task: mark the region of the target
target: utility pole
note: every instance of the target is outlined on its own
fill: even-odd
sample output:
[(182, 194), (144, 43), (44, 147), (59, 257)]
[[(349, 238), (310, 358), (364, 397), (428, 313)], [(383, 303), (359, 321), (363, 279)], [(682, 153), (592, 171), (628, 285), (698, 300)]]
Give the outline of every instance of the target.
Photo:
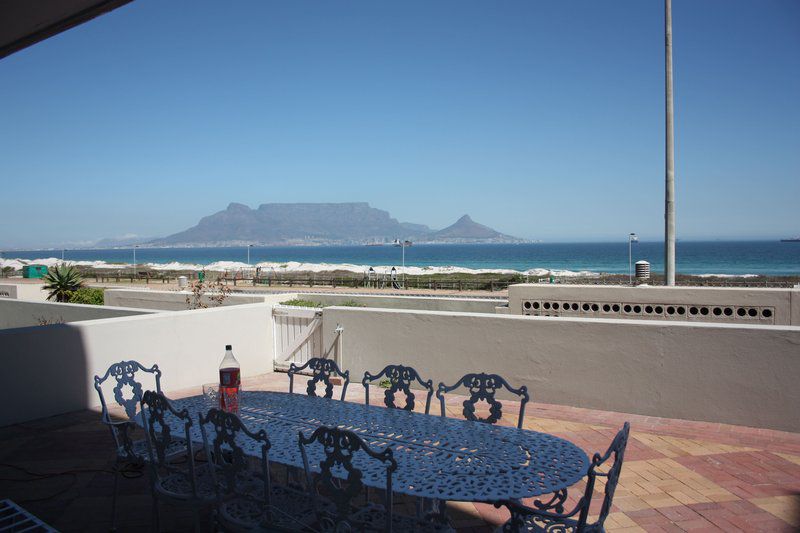
[(666, 138), (665, 165), (665, 253), (664, 257), (665, 269), (665, 286), (675, 286), (675, 220), (674, 177), (674, 136), (673, 83), (672, 48), (672, 17), (671, 0), (665, 0), (665, 99), (666, 129), (665, 134)]

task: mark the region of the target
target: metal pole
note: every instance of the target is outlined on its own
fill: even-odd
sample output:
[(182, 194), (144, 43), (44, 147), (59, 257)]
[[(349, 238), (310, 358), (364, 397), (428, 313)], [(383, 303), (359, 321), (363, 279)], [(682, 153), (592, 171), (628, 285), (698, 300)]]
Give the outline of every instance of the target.
[(401, 246), (402, 250), (402, 267), (403, 273), (402, 271), (403, 277), (402, 275), (403, 283), (403, 287), (405, 290), (405, 263), (404, 259), (405, 241), (403, 241)]
[(632, 287), (633, 284), (632, 281), (632, 234), (630, 234), (629, 237), (629, 283)]
[(672, 19), (671, 0), (665, 0), (665, 99), (666, 112), (665, 195), (665, 286), (675, 286), (675, 215), (674, 192), (674, 136), (673, 81), (672, 48)]
[(137, 246), (134, 246), (133, 251), (133, 272), (134, 278), (136, 275), (136, 250)]
[(251, 245), (248, 245), (247, 248), (247, 264), (250, 265), (250, 249)]

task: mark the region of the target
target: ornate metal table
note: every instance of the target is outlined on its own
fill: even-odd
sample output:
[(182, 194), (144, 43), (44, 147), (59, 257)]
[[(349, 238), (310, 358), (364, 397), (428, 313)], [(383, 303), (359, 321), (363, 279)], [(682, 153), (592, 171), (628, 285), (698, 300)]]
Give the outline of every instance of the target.
[[(420, 497), (464, 501), (491, 501), (508, 498), (525, 498), (549, 493), (571, 486), (586, 474), (589, 462), (586, 454), (576, 445), (555, 436), (523, 429), (455, 419), (303, 395), (274, 392), (243, 391), (240, 401), (240, 416), (250, 430), (265, 429), (272, 445), (269, 453), (270, 461), (301, 468), (302, 461), (298, 446), (298, 432), (302, 430), (307, 437), (319, 425), (338, 426), (355, 431), (371, 446), (380, 448), (391, 445), (398, 465), (393, 481), (395, 491)], [(376, 461), (361, 461), (354, 457), (353, 465), (364, 471), (364, 484), (378, 488), (385, 488), (385, 472)], [(203, 395), (172, 401), (176, 409), (187, 408), (194, 416), (212, 407)], [(309, 450), (309, 461), (312, 467), (320, 462), (313, 452)], [(193, 440), (202, 441), (199, 427), (195, 423)], [(258, 457), (258, 451), (249, 449), (244, 450)]]

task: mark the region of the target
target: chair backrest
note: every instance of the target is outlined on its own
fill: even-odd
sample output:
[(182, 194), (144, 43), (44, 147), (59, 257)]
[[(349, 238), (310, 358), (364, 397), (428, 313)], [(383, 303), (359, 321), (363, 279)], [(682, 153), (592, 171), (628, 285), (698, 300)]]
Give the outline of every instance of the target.
[[(483, 422), (494, 424), (502, 418), (502, 403), (495, 398), (498, 390), (504, 389), (520, 397), (520, 407), (517, 427), (521, 428), (524, 418), (525, 405), (530, 399), (526, 386), (515, 388), (511, 387), (506, 380), (497, 374), (471, 373), (463, 376), (458, 382), (451, 386), (447, 386), (443, 383), (439, 384), (436, 394), (440, 401), (441, 407), (441, 416), (446, 416), (445, 403), (445, 394), (463, 386), (469, 391), (470, 397), (463, 402), (463, 415), (467, 420)], [(489, 417), (479, 418), (475, 412), (476, 404), (481, 401), (486, 401), (490, 407)]]
[(182, 427), (182, 433), (181, 437), (185, 442), (189, 478), (193, 496), (197, 497), (197, 481), (191, 435), (193, 420), (187, 409), (177, 411), (163, 394), (152, 391), (145, 391), (141, 403), (141, 416), (146, 436), (146, 440), (152, 475), (157, 479), (163, 474), (173, 473), (181, 470), (169, 461), (170, 452), (175, 449), (178, 442), (173, 434), (173, 427)]
[[(220, 501), (227, 496), (235, 496), (248, 499), (253, 499), (251, 474), (257, 474), (259, 484), (263, 486), (263, 497), (256, 500), (266, 508), (270, 507), (271, 484), (268, 452), (271, 446), (265, 430), (260, 430), (254, 433), (247, 429), (237, 415), (213, 408), (199, 418), (200, 428), (208, 462), (214, 481), (217, 497)], [(250, 466), (247, 455), (254, 456), (255, 453), (245, 454), (245, 448), (252, 452), (258, 452), (258, 468), (254, 471)]]
[[(587, 484), (584, 496), (582, 500), (583, 506), (580, 513), (578, 523), (578, 532), (583, 529), (587, 521), (592, 495), (597, 477), (605, 477), (604, 498), (598, 519), (594, 527), (599, 526), (600, 531), (610, 511), (615, 491), (618, 484), (628, 440), (631, 425), (626, 421), (623, 426), (615, 436), (605, 454), (595, 453), (592, 458), (587, 477)], [(604, 465), (613, 455), (613, 463), (607, 472), (601, 472), (597, 469)]]
[[(113, 389), (115, 403), (124, 409), (126, 414), (130, 420), (134, 419), (144, 393), (143, 385), (138, 376), (139, 372), (151, 374), (155, 382), (156, 392), (162, 392), (160, 383), (161, 373), (157, 365), (147, 368), (136, 361), (121, 361), (110, 366), (103, 376), (94, 375), (94, 386), (99, 396), (104, 418), (109, 418), (108, 407), (103, 390), (103, 384), (113, 376), (116, 383)], [(129, 394), (126, 394), (126, 387), (130, 388)]]
[[(384, 404), (390, 408), (400, 408), (410, 411), (414, 410), (416, 397), (410, 387), (416, 382), (427, 390), (425, 408), (425, 414), (429, 413), (432, 396), (434, 392), (432, 380), (423, 381), (415, 369), (401, 365), (388, 365), (379, 373), (374, 375), (366, 371), (361, 382), (365, 389), (366, 398), (366, 404), (369, 405), (369, 384), (376, 381), (389, 380), (389, 386), (384, 393)], [(396, 392), (402, 392), (405, 396), (405, 404), (402, 408), (395, 403)]]
[[(568, 498), (568, 490), (564, 489), (556, 491), (548, 501), (544, 502), (537, 500), (533, 502), (533, 507), (527, 507), (517, 500), (508, 500), (496, 502), (494, 507), (506, 506), (510, 512), (510, 518), (501, 528), (502, 532), (515, 533), (531, 530), (531, 523), (537, 531), (573, 531), (577, 533), (604, 531), (604, 522), (610, 511), (615, 491), (618, 484), (630, 429), (629, 423), (626, 422), (615, 437), (604, 455), (594, 454), (587, 475), (587, 481), (584, 493), (573, 509), (565, 515), (564, 504)], [(594, 488), (598, 477), (605, 477), (604, 498), (597, 521), (592, 524), (587, 524)], [(604, 473), (597, 470), (613, 457), (613, 464)]]
[[(339, 428), (322, 426), (318, 428), (307, 438), (299, 431), (299, 445), (309, 489), (314, 502), (316, 515), (324, 530), (343, 531), (354, 531), (363, 529), (352, 519), (353, 500), (364, 492), (363, 471), (354, 466), (353, 461), (357, 453), (365, 454), (365, 459), (380, 462), (386, 473), (386, 485), (384, 506), (386, 518), (385, 531), (392, 531), (392, 474), (397, 468), (392, 449), (388, 447), (379, 452), (373, 450), (354, 432)], [(319, 498), (322, 496), (332, 502), (336, 509), (335, 516), (323, 512)], [(310, 468), (309, 455), (314, 459), (319, 459), (319, 474), (315, 479)]]
[[(156, 364), (148, 369), (136, 361), (121, 361), (110, 366), (102, 376), (94, 375), (94, 386), (100, 399), (102, 420), (108, 424), (119, 455), (125, 456), (130, 460), (141, 460), (134, 451), (132, 433), (137, 427), (133, 422), (143, 396), (145, 388), (142, 381), (142, 377), (147, 378), (154, 383), (156, 392), (161, 392), (161, 372)], [(113, 424), (104, 392), (107, 382), (111, 383), (112, 376), (114, 385), (111, 391), (114, 403), (123, 408), (130, 424)]]
[(312, 371), (312, 376), (307, 382), (307, 386), (306, 391), (309, 396), (317, 396), (316, 391), (317, 383), (322, 382), (325, 386), (324, 398), (332, 398), (334, 385), (331, 380), (332, 376), (337, 375), (343, 379), (342, 387), (341, 400), (344, 400), (347, 387), (349, 383), (349, 370), (342, 372), (334, 360), (323, 358), (311, 358), (301, 366), (291, 363), (288, 373), (290, 384), (289, 392), (293, 393), (293, 387), (294, 375), (308, 368)]

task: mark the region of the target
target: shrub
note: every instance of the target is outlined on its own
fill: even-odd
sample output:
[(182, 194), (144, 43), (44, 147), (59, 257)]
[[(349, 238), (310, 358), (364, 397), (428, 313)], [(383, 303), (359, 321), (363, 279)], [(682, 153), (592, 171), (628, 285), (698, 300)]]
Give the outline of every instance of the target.
[(323, 306), (318, 303), (307, 300), (299, 299), (294, 299), (281, 302), (280, 301), (280, 305), (300, 307), (307, 307), (318, 308)]
[(78, 270), (71, 266), (66, 266), (62, 265), (49, 269), (43, 279), (44, 283), (43, 288), (50, 292), (46, 300), (51, 300), (55, 299), (58, 302), (69, 302), (72, 294), (76, 292), (83, 287), (83, 280)]
[(366, 307), (366, 305), (364, 304), (359, 303), (352, 299), (351, 299), (338, 304), (337, 303), (338, 306), (351, 307)]
[(92, 287), (83, 287), (70, 294), (69, 303), (96, 305), (104, 305), (104, 289)]

